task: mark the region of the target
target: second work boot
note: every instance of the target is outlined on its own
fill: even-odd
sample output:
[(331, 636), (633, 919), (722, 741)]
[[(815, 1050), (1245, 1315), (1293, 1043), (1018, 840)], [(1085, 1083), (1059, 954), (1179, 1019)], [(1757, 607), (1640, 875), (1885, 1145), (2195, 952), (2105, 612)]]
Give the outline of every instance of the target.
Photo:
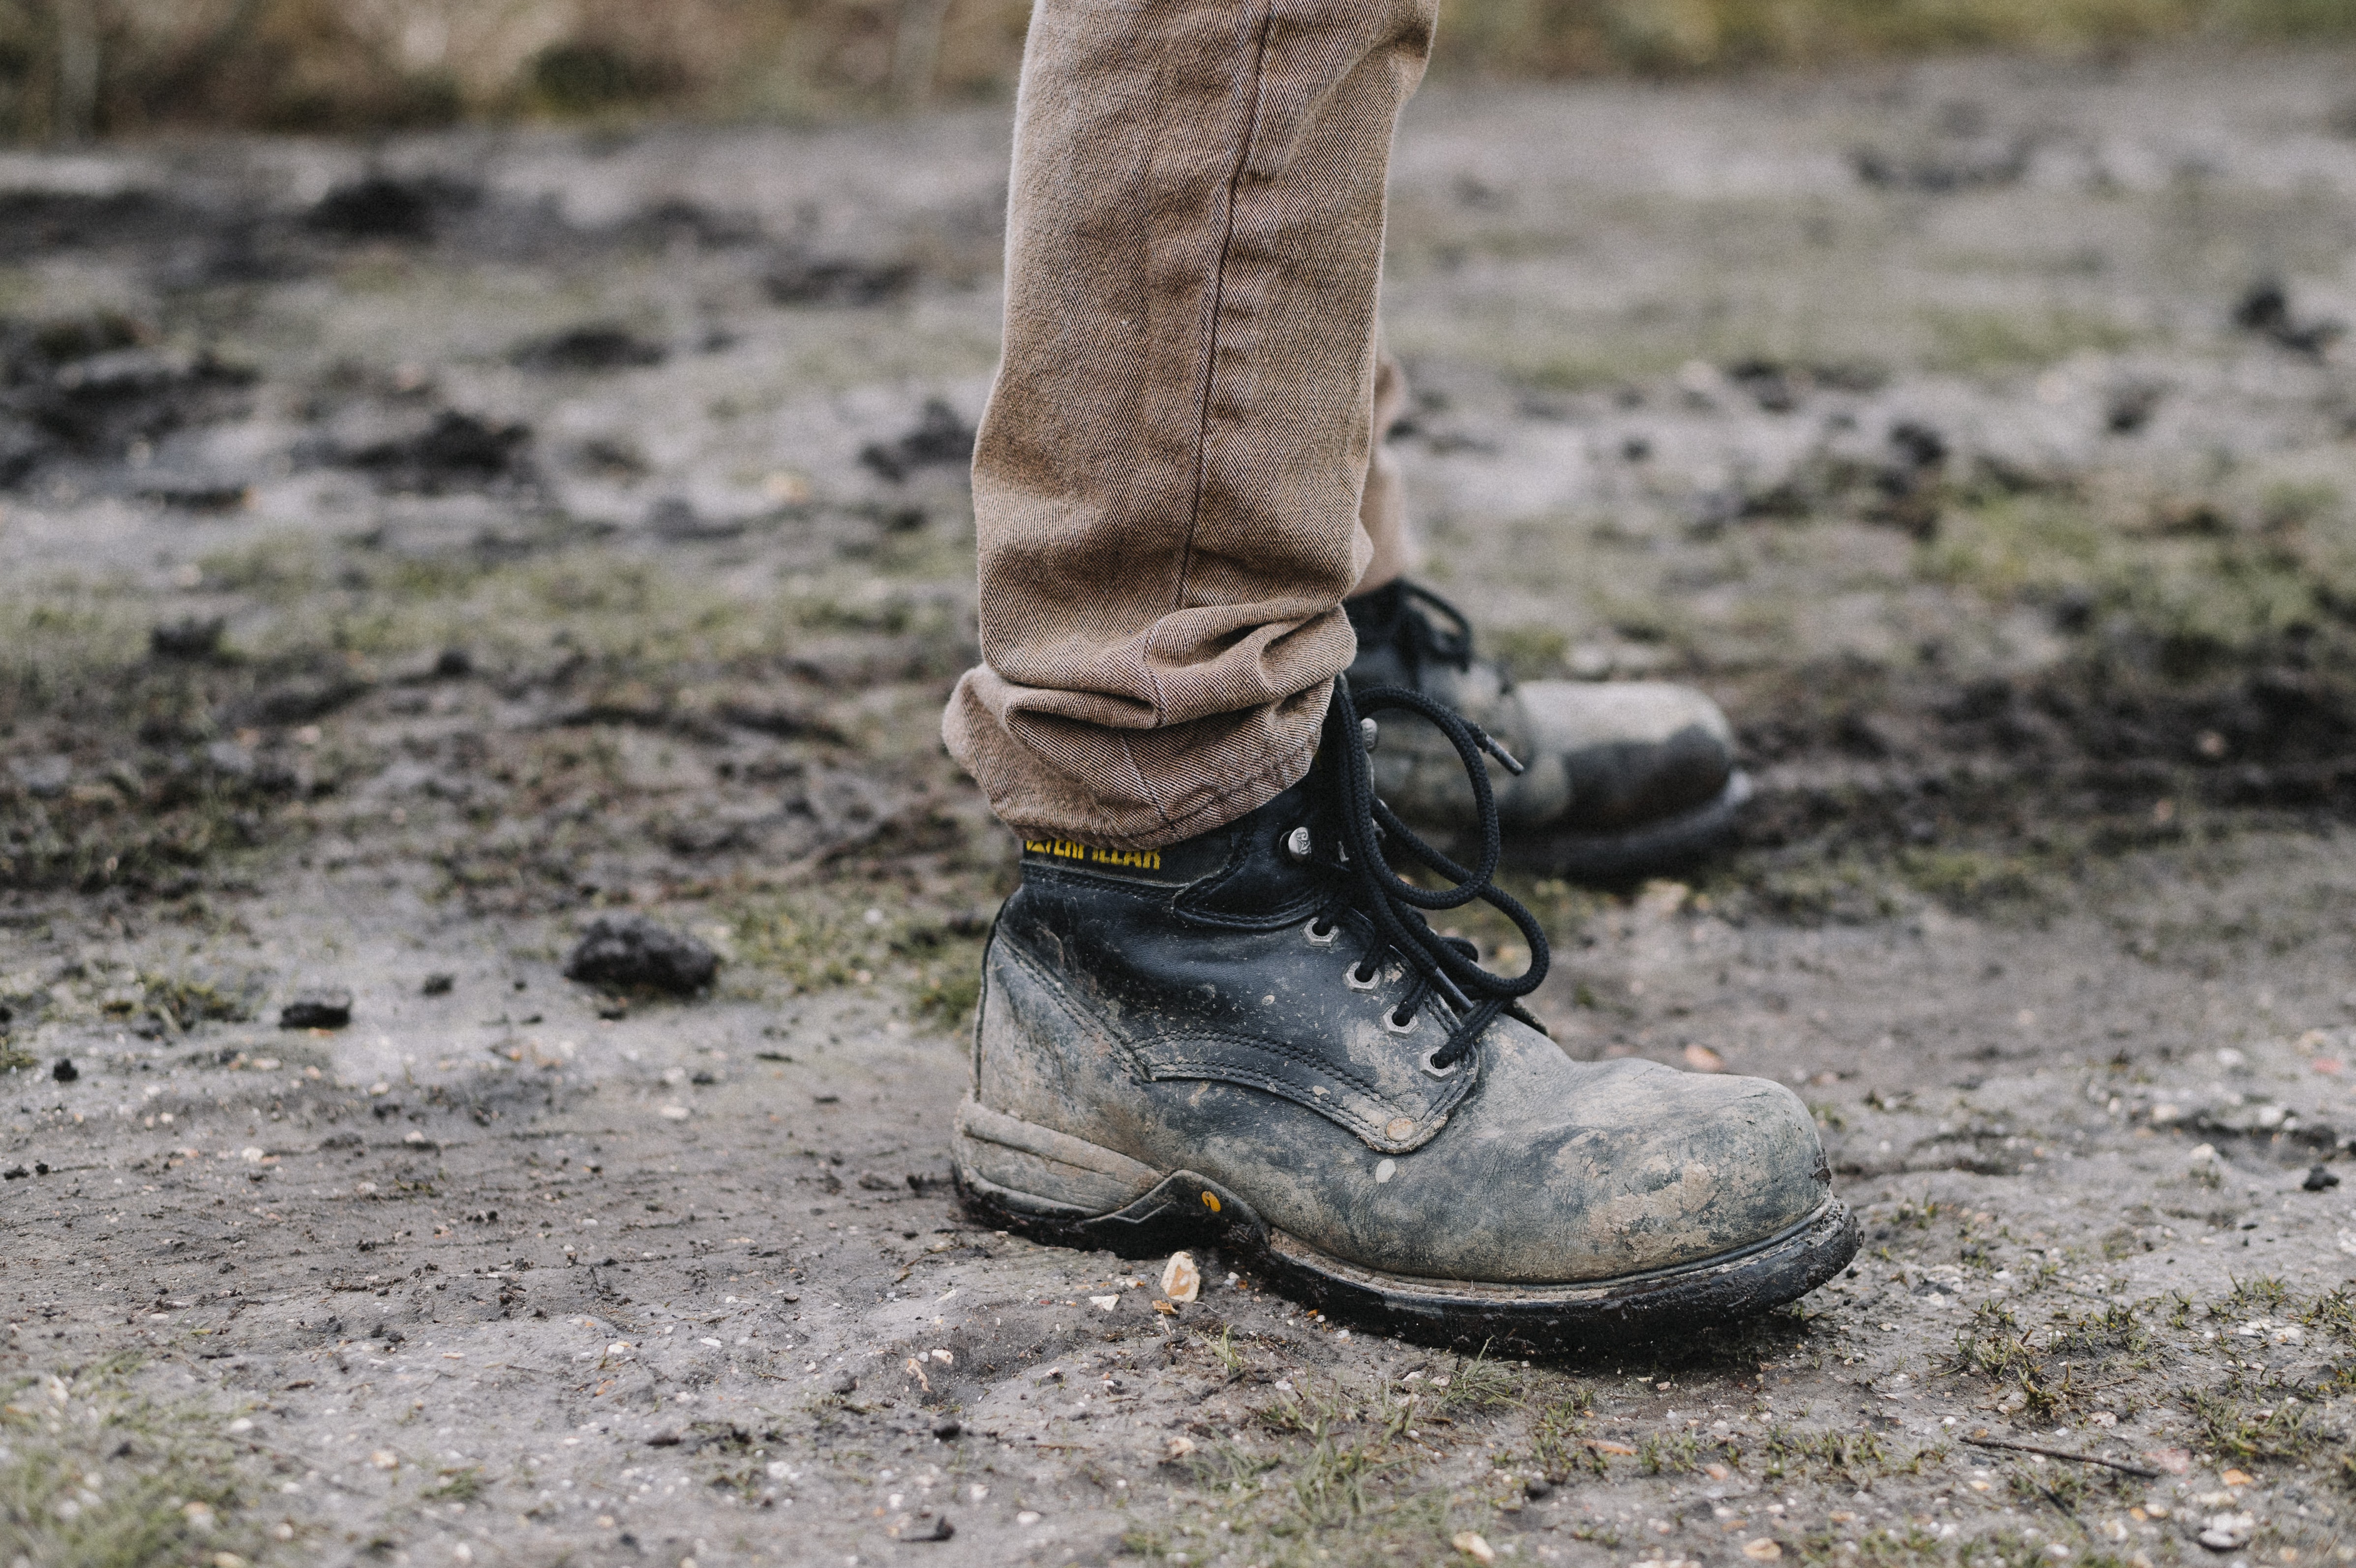
[[(1344, 602), (1359, 643), (1348, 677), (1360, 689), (1398, 685), (1436, 698), (1483, 728), (1528, 766), (1524, 775), (1494, 780), (1508, 852), (1516, 864), (1557, 875), (1600, 879), (1635, 877), (1675, 868), (1724, 842), (1751, 790), (1750, 779), (1736, 768), (1731, 730), (1718, 705), (1692, 688), (1659, 682), (1541, 681), (1516, 684), (1494, 662), (1475, 658), (1469, 624), (1454, 606), (1416, 585), (1401, 581)], [(1473, 829), (1472, 791), (1449, 748), (1419, 732), (1386, 747), (1374, 765), (1380, 794), (1410, 822), (1453, 835)]]
[[(1687, 1327), (1790, 1301), (1833, 1276), (1857, 1250), (1855, 1221), (1836, 1197), (1812, 1116), (1792, 1091), (1768, 1079), (1686, 1073), (1650, 1061), (1573, 1061), (1517, 1008), (1546, 972), (1546, 938), (1526, 911), (1488, 885), (1498, 854), (1494, 811), (1476, 867), (1418, 853), (1419, 840), (1374, 798), (1359, 718), (1346, 681), (1338, 682), (1316, 765), (1306, 780), (1231, 825), (1158, 851), (1123, 851), (1054, 837), (1025, 840), (1020, 888), (1003, 906), (986, 950), (970, 1096), (958, 1112), (953, 1156), (963, 1199), (987, 1224), (1135, 1257), (1210, 1241), (1254, 1258), (1285, 1291), (1341, 1315), (1417, 1337), (1548, 1351), (1649, 1326)], [(1533, 961), (1511, 980), (1480, 968), (1469, 942), (1435, 934), (1421, 911), (1462, 906), (1479, 896), (1515, 920)], [(1412, 710), (1440, 727), (1461, 768), (1478, 765), (1472, 730), (1428, 700), (1395, 690), (1364, 694), (1368, 708)], [(1387, 864), (1414, 856), (1454, 881), (1452, 893), (1410, 887)]]

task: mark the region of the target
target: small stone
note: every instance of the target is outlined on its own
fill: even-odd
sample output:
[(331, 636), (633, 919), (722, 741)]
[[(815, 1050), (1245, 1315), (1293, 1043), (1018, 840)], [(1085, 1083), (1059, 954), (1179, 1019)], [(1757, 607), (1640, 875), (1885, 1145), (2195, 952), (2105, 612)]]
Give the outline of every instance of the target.
[(711, 983), (720, 961), (712, 949), (691, 936), (675, 932), (640, 915), (600, 916), (589, 924), (566, 961), (566, 978), (588, 984), (618, 989), (644, 987), (680, 995), (691, 994)]
[(1192, 1438), (1183, 1434), (1173, 1434), (1166, 1442), (1164, 1458), (1166, 1463), (1177, 1463), (1195, 1453), (1196, 1445)]
[(957, 1417), (945, 1417), (933, 1425), (932, 1434), (937, 1439), (947, 1441), (957, 1439), (963, 1432), (962, 1423)]
[(1451, 1544), (1460, 1552), (1484, 1565), (1494, 1563), (1496, 1557), (1495, 1550), (1479, 1533), (1468, 1530), (1457, 1533), (1451, 1539)]
[(1172, 1303), (1181, 1305), (1192, 1304), (1198, 1299), (1202, 1284), (1200, 1271), (1190, 1251), (1181, 1251), (1173, 1254), (1165, 1265), (1161, 1281), (1162, 1294)]
[(398, 1468), (400, 1462), (399, 1456), (390, 1450), (380, 1449), (370, 1454), (369, 1462), (374, 1468), (389, 1471)]
[(279, 1026), (290, 1029), (339, 1029), (350, 1024), (353, 1003), (350, 992), (338, 986), (306, 990), (299, 993), (280, 1011)]
[[(70, 1058), (59, 1058), (54, 1063), (51, 1071), (52, 1079), (60, 1083), (70, 1083), (76, 1081), (80, 1075), (77, 1068)], [(2313, 1185), (2312, 1176), (2309, 1186)], [(2319, 1165), (2318, 1172), (2322, 1170)]]
[(1549, 1496), (1554, 1488), (1553, 1484), (1543, 1476), (1534, 1476), (1526, 1479), (1524, 1488), (1526, 1497), (1533, 1500), (1541, 1500)]
[(427, 996), (439, 996), (450, 993), (454, 990), (455, 976), (446, 972), (434, 972), (425, 976), (421, 988), (421, 994)]
[(2227, 1552), (2239, 1550), (2247, 1544), (2255, 1528), (2255, 1518), (2248, 1513), (2222, 1512), (2210, 1516), (2197, 1538), (2201, 1545), (2212, 1551)]
[(2311, 1166), (2302, 1183), (2303, 1189), (2311, 1192), (2324, 1191), (2340, 1185), (2340, 1178), (2325, 1165), (2319, 1164)]
[(847, 1396), (857, 1390), (858, 1381), (854, 1374), (846, 1369), (838, 1373), (830, 1383), (830, 1392), (839, 1396)]
[(1741, 1549), (1743, 1555), (1747, 1558), (1755, 1561), (1772, 1561), (1779, 1559), (1783, 1554), (1780, 1544), (1771, 1538), (1762, 1537), (1745, 1542)]

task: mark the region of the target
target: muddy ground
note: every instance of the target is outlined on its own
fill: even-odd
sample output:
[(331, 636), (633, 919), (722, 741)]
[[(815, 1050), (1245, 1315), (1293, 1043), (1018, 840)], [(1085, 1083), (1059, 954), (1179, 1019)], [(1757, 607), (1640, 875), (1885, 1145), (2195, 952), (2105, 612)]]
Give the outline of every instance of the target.
[[(1159, 1266), (1030, 1246), (961, 1218), (944, 1152), (980, 940), (1012, 850), (937, 748), (935, 713), (972, 649), (969, 508), (959, 469), (993, 355), (1004, 113), (819, 132), (470, 133), (375, 145), (245, 142), (0, 156), (0, 1564), (982, 1563), (1175, 1564), (2356, 1562), (2356, 1186), (2337, 1185), (2356, 1125), (2356, 61), (2171, 56), (2094, 66), (1978, 62), (1806, 83), (1429, 93), (1402, 132), (1387, 313), (1419, 392), (1396, 443), (1446, 590), (1521, 674), (1689, 679), (1734, 713), (1761, 794), (1732, 854), (1642, 887), (1583, 888), (1521, 871), (1561, 954), (1539, 1004), (1566, 1049), (1770, 1075), (1804, 1087), (1868, 1241), (1849, 1276), (1748, 1328), (1536, 1364), (1432, 1351), (1307, 1317), (1213, 1256), (1198, 1303), (1158, 1312)], [(719, 978), (689, 999), (565, 980), (563, 959), (590, 919), (637, 912), (711, 945)]]

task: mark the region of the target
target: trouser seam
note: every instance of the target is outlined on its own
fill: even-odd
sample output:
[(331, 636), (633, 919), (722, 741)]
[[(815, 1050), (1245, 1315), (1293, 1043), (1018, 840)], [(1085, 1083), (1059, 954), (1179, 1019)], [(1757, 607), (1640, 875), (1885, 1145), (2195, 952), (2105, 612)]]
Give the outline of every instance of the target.
[(1226, 279), (1233, 252), (1239, 190), (1250, 163), (1265, 103), (1267, 59), (1275, 20), (1272, 9), (1261, 16), (1253, 64), (1250, 114), (1226, 188), (1222, 236), (1212, 278), (1194, 456), (1194, 468), (1186, 537), (1181, 552), (1172, 611), (1184, 607), (1194, 542), (1199, 526), (1207, 478), (1208, 426), (1218, 378), (1218, 357)]
[[(1226, 277), (1233, 252), (1239, 190), (1250, 164), (1265, 104), (1267, 58), (1275, 22), (1272, 8), (1261, 15), (1255, 46), (1248, 119), (1226, 187), (1222, 234), (1211, 281), (1189, 512), (1170, 609), (1173, 614), (1186, 605), (1194, 546), (1200, 523), (1207, 479), (1209, 424), (1218, 375), (1218, 359)], [(1138, 779), (1139, 792), (1168, 829), (1177, 829), (1157, 790), (1124, 739), (1121, 753)], [(1146, 676), (1151, 687), (1157, 726), (1168, 712), (1160, 680), (1152, 666), (1154, 636), (1149, 633), (1144, 649)]]

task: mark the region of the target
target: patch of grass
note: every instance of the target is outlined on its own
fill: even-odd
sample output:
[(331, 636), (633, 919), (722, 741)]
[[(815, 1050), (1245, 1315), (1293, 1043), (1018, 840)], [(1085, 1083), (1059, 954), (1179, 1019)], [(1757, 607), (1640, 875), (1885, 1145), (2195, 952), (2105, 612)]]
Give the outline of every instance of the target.
[(1637, 1445), (1637, 1463), (1646, 1475), (1697, 1473), (1714, 1463), (1736, 1469), (1742, 1464), (1742, 1450), (1730, 1441), (1708, 1439), (1687, 1432), (1645, 1436)]
[(132, 1364), (119, 1360), (98, 1367), (17, 1380), (0, 1400), (0, 1539), (13, 1562), (90, 1568), (134, 1568), (233, 1560), (259, 1563), (273, 1552), (273, 1526), (261, 1515), (266, 1489), (243, 1469), (234, 1442), (220, 1435), (219, 1417), (206, 1412), (162, 1405), (130, 1392), (124, 1381)]
[(2198, 1424), (2202, 1445), (2222, 1459), (2243, 1462), (2274, 1460), (2295, 1462), (2308, 1459), (2331, 1438), (2315, 1423), (2307, 1406), (2293, 1402), (2286, 1391), (2275, 1391), (2278, 1402), (2266, 1406), (2251, 1405), (2231, 1391), (2195, 1391), (2183, 1395), (2182, 1406)]
[(2247, 1281), (2234, 1280), (2227, 1294), (2211, 1309), (2211, 1316), (2245, 1318), (2280, 1314), (2291, 1300), (2289, 1286), (2278, 1277), (2260, 1276)]
[(1589, 1435), (1594, 1407), (1594, 1395), (1582, 1386), (1562, 1399), (1547, 1402), (1539, 1410), (1529, 1427), (1527, 1458), (1522, 1467), (1560, 1479), (1583, 1470), (1601, 1476), (1608, 1471), (1609, 1456)]
[(866, 903), (875, 890), (858, 883), (763, 895), (742, 901), (727, 912), (737, 960), (784, 977), (798, 993), (889, 983), (906, 990), (917, 1014), (953, 1028), (969, 1019), (979, 998), (983, 924), (964, 916), (948, 918), (925, 910)]
[(1955, 1347), (1945, 1369), (1952, 1373), (1971, 1374), (2000, 1379), (2011, 1376), (2033, 1361), (2027, 1337), (2009, 1308), (1995, 1301), (1984, 1301), (1976, 1308), (1971, 1318), (1956, 1331)]
[[(1186, 1460), (1183, 1470), (1203, 1493), (1201, 1509), (1189, 1509), (1170, 1528), (1141, 1535), (1128, 1549), (1143, 1556), (1181, 1552), (1200, 1563), (1227, 1552), (1272, 1568), (1309, 1568), (1335, 1562), (1440, 1561), (1449, 1553), (1451, 1504), (1446, 1487), (1423, 1487), (1417, 1477), (1419, 1451), (1399, 1441), (1414, 1423), (1441, 1420), (1412, 1391), (1422, 1385), (1384, 1382), (1365, 1389), (1337, 1380), (1312, 1380), (1295, 1371), (1296, 1385), (1255, 1412), (1256, 1424), (1274, 1444), (1274, 1452), (1259, 1452), (1232, 1442), (1208, 1444)], [(1231, 1341), (1198, 1338), (1224, 1361), (1233, 1351)]]
[(445, 1467), (438, 1471), (436, 1483), (421, 1494), (426, 1499), (446, 1499), (471, 1503), (482, 1496), (488, 1484), (480, 1466)]
[(2122, 1301), (2083, 1315), (2056, 1314), (2047, 1348), (2051, 1354), (2082, 1359), (2122, 1359), (2140, 1370), (2154, 1366), (2158, 1344), (2141, 1321), (2137, 1306)]
[(252, 978), (230, 986), (213, 980), (180, 975), (150, 975), (143, 977), (144, 1010), (150, 1017), (183, 1034), (203, 1022), (238, 1022), (254, 1018), (262, 987)]
[(1488, 1413), (1521, 1406), (1519, 1370), (1488, 1359), (1485, 1349), (1471, 1360), (1460, 1359), (1442, 1385), (1432, 1380), (1438, 1391), (1428, 1405), (1431, 1415), (1443, 1418)]
[(1767, 1480), (1808, 1479), (1836, 1482), (1844, 1486), (1863, 1487), (1883, 1477), (1919, 1475), (1926, 1463), (1945, 1454), (1944, 1447), (1917, 1449), (1902, 1455), (1893, 1453), (1878, 1434), (1869, 1432), (1834, 1432), (1801, 1433), (1780, 1425), (1770, 1430), (1760, 1445), (1760, 1475)]

